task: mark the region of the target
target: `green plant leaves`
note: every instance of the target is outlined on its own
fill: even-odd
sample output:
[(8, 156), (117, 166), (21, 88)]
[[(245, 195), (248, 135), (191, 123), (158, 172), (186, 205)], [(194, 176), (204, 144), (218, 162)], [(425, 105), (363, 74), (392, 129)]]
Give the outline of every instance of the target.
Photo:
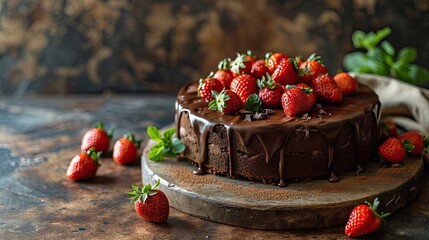
[(153, 126), (149, 126), (147, 129), (147, 133), (149, 137), (157, 142), (157, 144), (153, 146), (150, 150), (148, 154), (149, 159), (153, 161), (161, 161), (168, 157), (174, 157), (178, 154), (183, 152), (186, 148), (186, 145), (179, 139), (175, 137), (176, 129), (172, 128), (167, 129), (162, 135), (157, 128)]
[(245, 108), (245, 109), (252, 112), (257, 112), (261, 109), (262, 103), (258, 95), (256, 94), (250, 94), (246, 101)]
[(358, 51), (350, 53), (344, 56), (343, 63), (345, 69), (351, 72), (362, 73), (369, 73), (387, 76), (391, 76), (403, 81), (416, 85), (424, 86), (429, 84), (429, 70), (414, 64), (412, 64), (417, 58), (417, 50), (412, 47), (406, 47), (397, 52), (395, 50), (393, 46), (387, 41), (381, 41), (391, 33), (390, 28), (384, 28), (378, 31), (366, 33), (362, 31), (355, 31), (352, 35), (352, 41), (355, 48), (362, 48), (366, 50), (366, 52), (362, 52)]

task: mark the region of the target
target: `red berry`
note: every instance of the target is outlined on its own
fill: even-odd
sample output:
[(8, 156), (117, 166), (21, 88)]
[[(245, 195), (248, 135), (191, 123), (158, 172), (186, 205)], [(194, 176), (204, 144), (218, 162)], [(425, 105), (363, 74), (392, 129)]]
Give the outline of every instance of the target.
[(341, 91), (336, 83), (333, 79), (333, 78), (327, 75), (319, 75), (319, 76), (312, 80), (310, 85), (313, 89), (314, 90), (317, 97), (317, 99), (330, 103), (337, 103), (341, 102), (342, 98), (342, 94)]
[(304, 83), (297, 83), (295, 86), (301, 89), (303, 89), (308, 93), (307, 98), (308, 96), (308, 101), (307, 101), (309, 105), (308, 108), (311, 109), (311, 108), (316, 102), (316, 95), (312, 88), (310, 86)]
[(231, 66), (230, 67), (231, 61), (229, 58), (227, 58), (223, 60), (218, 64), (218, 69), (215, 73), (213, 77), (214, 78), (215, 78), (223, 84), (224, 88), (229, 89), (230, 87), (231, 81), (232, 81), (234, 77), (234, 73), (230, 70)]
[(290, 87), (283, 93), (281, 101), (284, 112), (286, 116), (290, 117), (294, 117), (303, 114), (307, 112), (311, 109), (312, 104), (308, 102), (311, 100), (308, 96), (309, 94), (307, 90), (305, 89), (298, 88), (295, 86), (291, 86), (293, 87)]
[(287, 59), (288, 58), (285, 54), (281, 53), (277, 53), (271, 54), (272, 53), (267, 53), (265, 59), (266, 57), (267, 67), (268, 69), (270, 74), (274, 73), (274, 72), (278, 65), (283, 59)]
[(413, 130), (399, 135), (399, 139), (405, 144), (409, 144), (409, 153), (415, 155), (421, 155), (423, 151), (424, 147), (424, 139), (420, 133), (421, 132), (415, 131)]
[(214, 99), (213, 94), (212, 96), (212, 91), (221, 92), (224, 87), (222, 83), (216, 79), (211, 77), (212, 75), (211, 73), (208, 78), (204, 79), (200, 79), (198, 89), (198, 96), (199, 96), (206, 101), (209, 102)]
[(260, 60), (255, 61), (252, 66), (251, 71), (251, 75), (255, 77), (257, 79), (259, 79), (266, 75), (268, 73), (268, 69), (265, 64), (265, 60), (263, 59), (258, 59)]
[(132, 162), (136, 160), (138, 155), (138, 150), (140, 146), (142, 140), (135, 137), (132, 133), (128, 133), (121, 138), (116, 141), (113, 147), (113, 151), (112, 156), (114, 161), (120, 164), (127, 164)]
[(320, 75), (328, 74), (327, 73), (327, 68), (323, 65), (321, 57), (314, 54), (311, 54), (307, 60), (300, 64), (299, 68), (300, 70), (301, 80), (306, 83), (309, 83), (314, 79)]
[(341, 91), (343, 95), (347, 95), (352, 93), (356, 91), (358, 86), (356, 81), (352, 76), (345, 72), (340, 72), (342, 73), (337, 73), (333, 78), (334, 80), (337, 84)]
[(101, 152), (96, 152), (94, 148), (90, 148), (87, 152), (76, 155), (71, 161), (67, 170), (67, 177), (72, 180), (78, 181), (87, 179), (95, 176), (98, 169)]
[(280, 85), (276, 85), (275, 87), (271, 89), (267, 87), (260, 89), (258, 95), (261, 101), (263, 106), (267, 108), (280, 108), (281, 106), (281, 98), (283, 94), (284, 90)]
[(382, 121), (380, 127), (381, 125), (381, 131), (382, 137), (384, 140), (391, 137), (396, 138), (398, 137), (398, 129), (395, 123), (395, 122), (390, 119), (386, 119)]
[(160, 180), (158, 180), (153, 188), (150, 184), (146, 184), (144, 187), (132, 186), (132, 191), (127, 194), (132, 197), (131, 202), (135, 204), (135, 210), (139, 216), (148, 221), (158, 223), (163, 223), (167, 221), (169, 214), (169, 202), (166, 196), (161, 190), (155, 189), (159, 186)]
[(350, 237), (355, 237), (365, 235), (371, 233), (375, 231), (380, 227), (382, 219), (390, 215), (389, 213), (383, 213), (379, 214), (376, 212), (378, 205), (379, 207), (379, 202), (377, 197), (372, 205), (368, 202), (364, 202), (367, 204), (362, 204), (355, 207), (352, 211), (350, 215), (347, 223), (345, 227), (345, 234)]
[(224, 114), (229, 115), (234, 114), (239, 111), (244, 107), (244, 105), (240, 97), (234, 92), (230, 90), (223, 90), (223, 91), (219, 93), (215, 93), (215, 99), (210, 102), (209, 105), (209, 109), (213, 111), (217, 110), (223, 113)]
[(231, 87), (230, 89), (234, 92), (238, 94), (244, 104), (245, 104), (247, 99), (250, 95), (258, 92), (257, 81), (254, 77), (248, 74), (242, 74), (233, 79), (231, 83)]
[(380, 145), (378, 149), (378, 153), (381, 159), (388, 162), (392, 163), (396, 163), (400, 162), (404, 160), (406, 154), (406, 150), (400, 140), (396, 138), (389, 138)]
[(81, 150), (83, 151), (87, 151), (91, 148), (94, 147), (97, 152), (99, 151), (106, 152), (108, 151), (110, 143), (110, 140), (112, 136), (114, 130), (112, 129), (106, 131), (102, 122), (97, 122), (96, 124), (95, 122), (95, 127), (87, 131), (83, 137), (81, 144)]
[(295, 84), (299, 82), (300, 80), (297, 69), (295, 60), (293, 58), (289, 58), (287, 59), (283, 59), (278, 63), (277, 67), (273, 73), (272, 75), (272, 79), (276, 82), (277, 82), (283, 85), (291, 84)]
[(256, 58), (251, 51), (247, 51), (247, 53), (245, 54), (238, 54), (237, 52), (237, 57), (231, 63), (231, 71), (237, 76), (241, 74), (250, 74), (251, 72), (252, 66), (253, 64), (256, 60)]

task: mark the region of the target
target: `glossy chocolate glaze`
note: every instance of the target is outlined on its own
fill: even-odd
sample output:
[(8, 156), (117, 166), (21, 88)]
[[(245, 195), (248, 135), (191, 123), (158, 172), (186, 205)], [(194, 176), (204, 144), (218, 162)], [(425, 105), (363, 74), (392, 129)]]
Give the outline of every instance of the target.
[[(179, 138), (181, 138), (182, 114), (187, 113), (192, 130), (195, 135), (199, 151), (196, 158), (190, 160), (197, 164), (198, 168), (194, 173), (199, 174), (204, 174), (206, 161), (209, 156), (208, 135), (217, 126), (224, 126), (228, 145), (229, 177), (242, 177), (233, 172), (232, 154), (235, 150), (231, 139), (233, 134), (237, 134), (242, 145), (246, 147), (253, 138), (259, 139), (266, 164), (270, 164), (273, 159), (278, 158), (278, 172), (274, 173), (273, 179), (278, 179), (278, 186), (286, 186), (286, 179), (291, 179), (286, 175), (287, 167), (295, 161), (300, 161), (299, 157), (295, 159), (287, 159), (287, 152), (300, 151), (288, 148), (289, 142), (296, 142), (295, 139), (288, 139), (292, 136), (296, 137), (299, 132), (304, 132), (307, 138), (315, 132), (320, 132), (327, 147), (327, 164), (326, 168), (329, 173), (328, 180), (332, 182), (340, 181), (336, 172), (342, 172), (334, 162), (335, 154), (342, 148), (348, 147), (350, 141), (343, 143), (337, 138), (344, 127), (353, 128), (354, 152), (350, 153), (356, 155), (355, 161), (357, 167), (362, 167), (372, 154), (378, 140), (379, 133), (378, 129), (380, 114), (380, 103), (378, 97), (371, 89), (364, 85), (359, 85), (358, 89), (352, 96), (344, 96), (341, 104), (327, 104), (323, 103), (316, 106), (309, 112), (308, 117), (286, 117), (281, 109), (275, 110), (275, 114), (264, 120), (246, 121), (239, 115), (224, 115), (220, 112), (208, 110), (207, 103), (196, 96), (197, 82), (191, 82), (183, 87), (179, 92), (176, 103), (176, 127)], [(316, 157), (323, 150), (315, 149), (309, 153)], [(321, 176), (308, 176), (304, 173), (301, 177), (310, 178), (316, 178)], [(252, 180), (264, 181), (257, 176), (251, 176)], [(303, 140), (301, 144), (311, 144)]]

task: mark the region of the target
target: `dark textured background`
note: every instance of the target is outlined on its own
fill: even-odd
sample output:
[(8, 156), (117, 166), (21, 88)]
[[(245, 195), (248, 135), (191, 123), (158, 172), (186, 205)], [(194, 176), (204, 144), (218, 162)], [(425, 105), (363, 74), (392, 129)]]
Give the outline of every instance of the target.
[(256, 1), (238, 0), (221, 1), (173, 0), (118, 0), (114, 1), (80, 0), (53, 0), (47, 1), (25, 0), (2, 0), (0, 4), (0, 95), (47, 94), (97, 93), (104, 92), (176, 92), (183, 83), (206, 75), (216, 68), (218, 62), (225, 57), (235, 57), (236, 52), (243, 52), (251, 48), (259, 57), (270, 51), (281, 51), (291, 56), (298, 55), (307, 56), (314, 51), (324, 57), (325, 63), (332, 73), (341, 67), (344, 54), (352, 51), (351, 34), (354, 30), (375, 31), (388, 25), (394, 31), (387, 39), (398, 49), (407, 46), (415, 46), (419, 52), (417, 63), (429, 69), (429, 42), (427, 38), (429, 30), (429, 0), (402, 0), (398, 1), (376, 0), (358, 0), (342, 1), (338, 0), (310, 1), (299, 0), (289, 1), (261, 0)]

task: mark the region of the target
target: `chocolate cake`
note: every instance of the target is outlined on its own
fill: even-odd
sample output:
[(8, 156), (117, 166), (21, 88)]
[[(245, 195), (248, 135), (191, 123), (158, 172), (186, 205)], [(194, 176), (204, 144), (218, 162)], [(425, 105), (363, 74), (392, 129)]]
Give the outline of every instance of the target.
[(218, 111), (212, 111), (208, 109), (208, 104), (197, 95), (198, 82), (194, 81), (182, 87), (178, 94), (176, 105), (176, 125), (178, 136), (187, 146), (183, 156), (196, 166), (195, 174), (201, 174), (208, 173), (230, 177), (286, 186), (287, 182), (304, 181), (324, 178), (331, 182), (339, 182), (341, 174), (360, 171), (370, 159), (374, 159), (379, 133), (380, 102), (375, 92), (365, 85), (359, 85), (355, 93), (343, 96), (341, 103), (337, 104), (322, 103), (315, 104), (307, 114), (297, 117), (286, 117), (281, 109), (274, 110), (274, 114), (265, 119), (250, 121), (239, 114), (231, 115), (225, 115)]

